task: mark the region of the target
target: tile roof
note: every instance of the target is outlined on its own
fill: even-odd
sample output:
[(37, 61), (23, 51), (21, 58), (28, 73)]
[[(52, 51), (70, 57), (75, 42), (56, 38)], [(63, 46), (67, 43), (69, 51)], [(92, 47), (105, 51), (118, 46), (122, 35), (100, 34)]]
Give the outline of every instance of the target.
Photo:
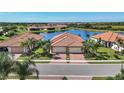
[(14, 36), (7, 40), (3, 41), (0, 42), (0, 46), (4, 47), (11, 46), (20, 46), (22, 42), (23, 42), (29, 39), (30, 38), (35, 38), (33, 39), (38, 40), (42, 39), (42, 36), (40, 35), (35, 34), (31, 33), (27, 33), (29, 32), (16, 36)]
[(92, 36), (93, 38), (100, 39), (100, 38), (105, 41), (116, 42), (119, 38), (124, 40), (124, 35), (122, 35), (118, 33), (115, 33), (110, 31), (108, 32), (104, 32), (106, 33), (99, 34)]
[(65, 32), (66, 33), (60, 34), (51, 39), (52, 44), (50, 45), (53, 46), (82, 46), (83, 39), (79, 36)]
[(119, 33), (118, 39), (120, 39), (124, 41), (124, 35), (120, 35)]
[(59, 39), (63, 38), (67, 36), (67, 37), (71, 37), (71, 38), (76, 40), (80, 42), (83, 42), (83, 40), (80, 36), (76, 35), (66, 32), (63, 33), (56, 36), (51, 39), (51, 42), (55, 42)]

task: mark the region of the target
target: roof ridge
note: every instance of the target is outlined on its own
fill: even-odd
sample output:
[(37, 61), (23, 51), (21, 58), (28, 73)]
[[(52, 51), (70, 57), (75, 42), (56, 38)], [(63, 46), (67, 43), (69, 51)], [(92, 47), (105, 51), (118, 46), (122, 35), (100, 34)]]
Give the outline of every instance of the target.
[[(107, 41), (109, 41), (110, 40), (114, 33), (112, 31), (112, 34), (110, 36)], [(109, 32), (111, 32), (110, 30)]]
[(58, 40), (51, 45), (53, 45), (65, 39), (65, 38), (66, 37), (68, 36), (63, 36), (65, 37), (63, 38), (62, 38)]

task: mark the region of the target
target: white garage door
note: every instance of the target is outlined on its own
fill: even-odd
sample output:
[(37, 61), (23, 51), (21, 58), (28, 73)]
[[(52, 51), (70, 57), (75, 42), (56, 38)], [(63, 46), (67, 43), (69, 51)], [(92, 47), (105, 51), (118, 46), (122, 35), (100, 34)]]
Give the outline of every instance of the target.
[(66, 53), (66, 48), (64, 47), (53, 47), (53, 52), (56, 53)]
[(82, 53), (81, 48), (69, 48), (69, 53)]

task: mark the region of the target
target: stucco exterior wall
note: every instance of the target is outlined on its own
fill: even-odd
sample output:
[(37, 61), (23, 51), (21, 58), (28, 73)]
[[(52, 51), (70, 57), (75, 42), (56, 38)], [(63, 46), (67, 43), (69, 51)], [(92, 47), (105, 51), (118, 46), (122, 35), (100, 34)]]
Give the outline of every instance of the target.
[(15, 53), (20, 54), (24, 52), (24, 49), (21, 47), (7, 47), (12, 50), (9, 50), (12, 52), (10, 53)]

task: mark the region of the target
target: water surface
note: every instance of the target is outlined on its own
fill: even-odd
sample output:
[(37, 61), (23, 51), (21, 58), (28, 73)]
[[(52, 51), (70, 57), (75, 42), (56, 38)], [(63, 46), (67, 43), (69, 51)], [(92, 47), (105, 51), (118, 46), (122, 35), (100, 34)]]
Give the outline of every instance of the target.
[[(67, 32), (77, 35), (82, 36), (80, 37), (84, 40), (87, 40), (88, 39), (88, 35), (91, 36), (102, 33), (102, 32), (99, 31), (99, 32), (88, 31), (84, 30), (67, 30), (63, 32), (59, 32), (45, 33), (40, 33), (40, 36), (41, 34), (44, 38), (44, 40), (49, 40), (55, 36), (65, 32)], [(120, 34), (124, 34), (124, 32), (119, 32)]]
[(88, 34), (89, 36), (93, 36), (93, 35), (101, 33), (102, 32), (95, 32), (82, 30), (67, 30), (63, 32), (59, 32), (47, 33), (40, 33), (40, 36), (41, 34), (44, 38), (44, 40), (49, 40), (55, 36), (65, 32), (67, 32), (77, 35), (82, 36), (80, 37), (84, 40), (87, 40), (88, 38)]

